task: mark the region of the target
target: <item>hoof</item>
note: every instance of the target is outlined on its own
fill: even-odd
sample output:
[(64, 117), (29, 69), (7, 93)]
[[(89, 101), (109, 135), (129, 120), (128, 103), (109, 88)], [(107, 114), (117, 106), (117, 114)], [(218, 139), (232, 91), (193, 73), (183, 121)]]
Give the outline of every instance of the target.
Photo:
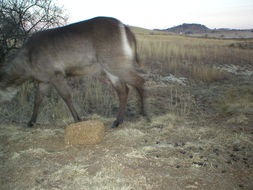
[(151, 123), (152, 121), (150, 116), (144, 116), (144, 117), (146, 121), (146, 122)]
[(29, 122), (28, 122), (27, 126), (28, 128), (32, 128), (33, 127), (35, 123), (31, 121)]
[(116, 128), (121, 124), (123, 123), (123, 120), (115, 120), (112, 125), (111, 128)]

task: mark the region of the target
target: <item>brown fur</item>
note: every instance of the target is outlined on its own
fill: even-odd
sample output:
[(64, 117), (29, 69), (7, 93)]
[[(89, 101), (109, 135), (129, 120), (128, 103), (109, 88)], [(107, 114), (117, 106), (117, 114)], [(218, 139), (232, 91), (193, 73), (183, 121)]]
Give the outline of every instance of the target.
[(120, 110), (112, 127), (116, 127), (123, 122), (124, 114), (127, 101), (128, 91), (127, 84), (132, 85), (138, 92), (140, 96), (142, 105), (142, 113), (145, 114), (144, 103), (144, 79), (137, 74), (133, 66), (138, 60), (136, 48), (136, 41), (135, 37), (128, 27), (124, 25), (119, 21), (113, 18), (99, 17), (85, 21), (72, 24), (62, 27), (43, 31), (35, 34), (26, 42), (21, 50), (17, 53), (16, 57), (3, 68), (0, 72), (0, 102), (1, 100), (1, 92), (3, 96), (6, 88), (9, 90), (21, 84), (25, 81), (31, 79), (39, 83), (36, 95), (33, 114), (28, 126), (31, 126), (36, 122), (39, 106), (47, 92), (49, 85), (53, 85), (64, 100), (69, 108), (75, 121), (81, 121), (72, 103), (69, 87), (65, 79), (69, 76), (83, 76), (92, 75), (96, 73), (106, 73), (117, 93), (119, 97)]

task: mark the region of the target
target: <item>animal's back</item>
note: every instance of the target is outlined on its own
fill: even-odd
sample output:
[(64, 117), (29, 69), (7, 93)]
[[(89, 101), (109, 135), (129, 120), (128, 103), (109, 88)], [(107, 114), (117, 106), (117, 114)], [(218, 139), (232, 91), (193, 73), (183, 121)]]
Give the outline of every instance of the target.
[[(28, 50), (29, 59), (31, 63), (36, 70), (45, 71), (53, 74), (53, 72), (61, 72), (68, 75), (74, 75), (78, 73), (82, 75), (82, 70), (87, 73), (86, 66), (93, 67), (101, 66), (106, 68), (117, 67), (123, 61), (127, 59), (132, 60), (134, 55), (132, 48), (133, 44), (130, 40), (129, 35), (126, 31), (126, 27), (119, 21), (113, 18), (101, 17), (96, 18), (81, 22), (72, 24), (62, 27), (51, 29), (34, 34), (27, 42), (25, 46)], [(131, 67), (131, 63), (126, 61), (125, 66)]]
[[(47, 30), (36, 33), (28, 40), (25, 46), (30, 49), (32, 53), (36, 50), (43, 50), (51, 53), (53, 49), (54, 52), (65, 50), (71, 51), (69, 53), (76, 51), (77, 49), (91, 44), (93, 48), (97, 48), (96, 52), (106, 46), (108, 50), (109, 49), (119, 44), (121, 39), (120, 32), (120, 27), (124, 25), (119, 21), (113, 18), (102, 17), (98, 17), (89, 20), (76, 23), (57, 28)], [(90, 42), (90, 44), (87, 43)]]

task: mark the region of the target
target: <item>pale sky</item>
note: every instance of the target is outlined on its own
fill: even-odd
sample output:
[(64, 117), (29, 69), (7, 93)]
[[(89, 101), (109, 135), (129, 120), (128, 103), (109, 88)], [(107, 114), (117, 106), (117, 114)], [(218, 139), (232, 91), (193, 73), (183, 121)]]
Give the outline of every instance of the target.
[(194, 23), (203, 24), (210, 28), (223, 28), (246, 29), (253, 29), (253, 0), (58, 0), (58, 5), (63, 5), (69, 17), (69, 23), (76, 22), (98, 16), (107, 16), (114, 17), (129, 25), (152, 29), (164, 29), (185, 23)]

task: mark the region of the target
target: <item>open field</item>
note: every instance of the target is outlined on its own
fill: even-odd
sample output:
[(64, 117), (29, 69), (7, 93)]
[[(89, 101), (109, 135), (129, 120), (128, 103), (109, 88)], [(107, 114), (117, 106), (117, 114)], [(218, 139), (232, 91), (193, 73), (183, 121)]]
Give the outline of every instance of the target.
[(222, 29), (220, 30), (214, 31), (203, 34), (191, 34), (190, 36), (202, 37), (207, 38), (218, 38), (229, 39), (233, 38), (236, 39), (249, 38), (253, 38), (253, 31), (251, 30), (225, 30), (227, 29), (223, 30)]
[(0, 189), (9, 190), (31, 189), (36, 190), (80, 190), (99, 190), (103, 189), (112, 190), (149, 190), (226, 189), (253, 189), (253, 59), (252, 39), (242, 40), (229, 40), (198, 38), (155, 33), (137, 29), (138, 51), (141, 61), (141, 74), (146, 80), (146, 87), (148, 94), (148, 106), (152, 121), (147, 123), (138, 113), (138, 102), (135, 92), (131, 89), (128, 106), (126, 122), (117, 129), (109, 129), (118, 108), (116, 95), (105, 79), (98, 76), (81, 80), (73, 79), (69, 82), (73, 88), (73, 96), (75, 104), (84, 119), (94, 119), (102, 121), (107, 126), (105, 140), (98, 145), (82, 146), (65, 146), (64, 141), (64, 127), (72, 122), (71, 116), (62, 100), (52, 90), (48, 99), (44, 102), (40, 112), (38, 125), (33, 129), (26, 128), (26, 123), (31, 116), (34, 93), (31, 82), (23, 85), (17, 97), (11, 103), (0, 105)]

